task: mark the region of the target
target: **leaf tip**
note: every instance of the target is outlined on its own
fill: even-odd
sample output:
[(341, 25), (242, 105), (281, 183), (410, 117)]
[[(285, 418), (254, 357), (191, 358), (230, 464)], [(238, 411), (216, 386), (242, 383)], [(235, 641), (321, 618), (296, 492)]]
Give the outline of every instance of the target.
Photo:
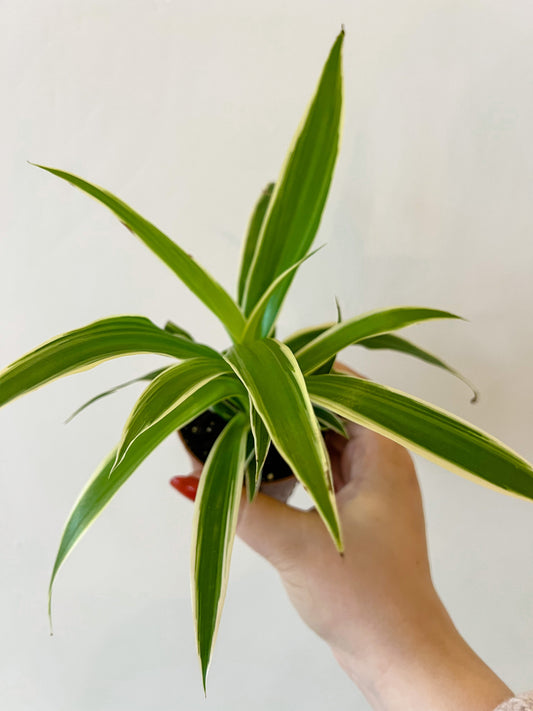
[(478, 402), (479, 400), (479, 390), (468, 380), (464, 377), (460, 375), (459, 376), (464, 383), (469, 387), (472, 392), (472, 396), (470, 399), (470, 404), (474, 404)]
[(342, 556), (344, 555), (344, 543), (343, 539), (341, 526), (340, 521), (337, 513), (335, 524), (337, 524), (329, 528), (330, 533), (338, 553)]
[(121, 220), (120, 219), (120, 223), (132, 234), (134, 234), (133, 230), (132, 229), (125, 221)]
[(80, 413), (83, 408), (79, 408), (73, 412), (65, 419), (63, 423), (64, 425), (68, 424)]
[(337, 322), (340, 323), (342, 322), (342, 312), (339, 300), (337, 296), (335, 296), (335, 301), (337, 316)]
[(53, 629), (52, 608), (52, 590), (53, 578), (49, 585), (48, 596), (47, 611), (48, 615), (49, 629), (49, 635), (52, 636), (54, 635)]
[(208, 655), (206, 659), (203, 654), (200, 659), (201, 663), (202, 684), (204, 696), (204, 698), (207, 698), (207, 678), (209, 667), (210, 660)]
[(336, 48), (338, 52), (339, 61), (341, 60), (345, 34), (345, 26), (343, 22), (341, 25), (341, 29), (337, 37), (333, 47), (334, 51)]

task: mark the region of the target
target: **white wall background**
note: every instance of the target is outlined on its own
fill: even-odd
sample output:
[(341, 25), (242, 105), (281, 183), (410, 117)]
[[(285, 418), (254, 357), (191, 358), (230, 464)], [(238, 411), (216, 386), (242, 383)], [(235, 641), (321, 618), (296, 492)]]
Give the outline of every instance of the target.
[[(235, 281), (241, 239), (250, 208), (262, 186), (276, 175), (334, 37), (345, 23), (345, 118), (343, 147), (318, 241), (329, 246), (302, 269), (281, 321), (284, 331), (332, 318), (337, 294), (347, 315), (384, 306), (416, 304), (449, 309), (468, 317), (469, 323), (431, 323), (411, 329), (410, 336), (470, 376), (482, 390), (479, 405), (471, 406), (466, 388), (445, 374), (397, 355), (350, 351), (344, 359), (374, 379), (411, 392), (473, 421), (532, 459), (533, 367), (532, 285), (533, 79), (533, 10), (529, 0), (294, 0), (203, 2), (151, 0), (4, 0), (0, 5), (0, 198), (0, 363), (4, 365), (51, 336), (108, 315), (143, 313), (161, 324), (169, 317), (220, 348), (227, 343), (223, 331), (172, 274), (100, 206), (25, 162), (30, 160), (71, 170), (112, 190), (162, 227), (231, 289)], [(188, 583), (191, 506), (168, 487), (169, 477), (187, 471), (187, 460), (175, 441), (167, 441), (141, 468), (85, 537), (58, 577), (55, 599), (55, 637), (47, 636), (46, 586), (63, 522), (93, 468), (114, 444), (139, 389), (133, 388), (97, 405), (65, 428), (62, 419), (92, 394), (153, 367), (161, 360), (144, 356), (114, 361), (77, 377), (64, 379), (13, 403), (0, 413), (1, 467), (0, 708), (12, 711), (279, 710), (368, 709), (364, 700), (290, 608), (275, 573), (238, 541), (234, 554), (230, 587), (210, 678), (208, 699), (204, 702), (194, 646)], [(426, 509), (432, 564), (437, 587), (458, 626), (475, 650), (517, 691), (533, 687), (533, 504), (490, 491), (417, 459)]]

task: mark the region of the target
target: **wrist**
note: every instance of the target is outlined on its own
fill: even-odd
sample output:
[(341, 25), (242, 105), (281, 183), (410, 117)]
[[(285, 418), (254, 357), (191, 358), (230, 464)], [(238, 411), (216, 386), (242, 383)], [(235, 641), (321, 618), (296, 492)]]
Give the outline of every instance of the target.
[(492, 711), (505, 700), (513, 696), (512, 692), (503, 682), (473, 651), (458, 632), (436, 593), (435, 598), (426, 608), (419, 610), (395, 630), (387, 639), (373, 645), (363, 654), (353, 655), (349, 649), (332, 649), (334, 655), (341, 666), (363, 693), (375, 711), (483, 711)]

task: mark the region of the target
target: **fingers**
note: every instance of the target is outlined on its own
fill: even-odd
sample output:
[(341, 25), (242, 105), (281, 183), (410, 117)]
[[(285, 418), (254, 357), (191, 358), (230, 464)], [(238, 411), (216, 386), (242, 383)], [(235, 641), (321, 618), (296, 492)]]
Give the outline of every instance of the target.
[[(343, 461), (342, 471), (346, 469), (345, 462), (349, 459), (352, 465), (348, 473), (348, 480), (352, 480), (366, 470), (374, 471), (374, 478), (364, 477), (371, 484), (376, 485), (379, 480), (384, 480), (387, 475), (394, 480), (399, 480), (416, 478), (416, 474), (411, 456), (403, 446), (391, 440), (386, 437), (355, 423), (345, 420), (344, 425), (350, 440), (332, 432), (328, 439), (328, 448), (340, 455)], [(370, 379), (337, 360), (334, 365), (335, 372), (346, 373), (365, 379)]]
[[(245, 489), (243, 489), (237, 527), (237, 533), (243, 541), (280, 571), (286, 568), (296, 558), (299, 547), (305, 543), (305, 526), (308, 519), (306, 512), (291, 507), (282, 501), (260, 492), (253, 503), (248, 502)], [(174, 476), (170, 482), (176, 490), (191, 501), (195, 500), (202, 468), (195, 468), (188, 476)]]
[(375, 448), (377, 434), (359, 425), (347, 421), (343, 422), (349, 439), (335, 432), (328, 432), (325, 438), (332, 469), (335, 492), (338, 493), (350, 482), (361, 478), (361, 474), (372, 462), (376, 455)]
[(413, 490), (417, 490), (417, 479), (413, 462), (408, 452), (404, 447), (385, 437), (362, 426), (347, 422), (345, 424), (349, 440), (336, 433), (328, 433), (326, 441), (332, 467), (335, 488), (338, 504), (342, 505), (348, 501), (364, 496), (366, 501), (369, 496), (374, 500), (388, 501), (393, 497), (398, 501), (413, 496)]
[(204, 463), (199, 460), (189, 449), (186, 449), (187, 454), (189, 458), (193, 471), (200, 473), (204, 465)]
[(197, 470), (186, 476), (175, 476), (170, 480), (170, 484), (181, 494), (192, 501), (195, 501), (199, 482), (200, 471)]
[(302, 510), (296, 509), (265, 494), (259, 493), (253, 503), (247, 501), (244, 490), (237, 527), (237, 533), (243, 541), (277, 568), (282, 570), (297, 558), (298, 552), (305, 543), (306, 524), (308, 523), (308, 514)]
[(268, 481), (263, 480), (260, 489), (261, 492), (285, 504), (293, 492), (297, 484), (297, 480), (293, 475), (279, 480)]

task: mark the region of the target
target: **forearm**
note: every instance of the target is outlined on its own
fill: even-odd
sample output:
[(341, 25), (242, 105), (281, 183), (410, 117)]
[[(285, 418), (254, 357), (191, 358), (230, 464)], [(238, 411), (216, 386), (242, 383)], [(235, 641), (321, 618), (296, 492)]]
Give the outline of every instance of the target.
[(393, 647), (388, 643), (368, 652), (364, 659), (355, 659), (348, 650), (333, 650), (334, 654), (342, 667), (361, 690), (375, 711), (491, 711), (514, 694), (475, 653), (458, 633), (440, 600), (436, 598), (429, 609), (419, 611), (423, 620), (406, 621), (406, 629), (395, 638), (399, 641)]

